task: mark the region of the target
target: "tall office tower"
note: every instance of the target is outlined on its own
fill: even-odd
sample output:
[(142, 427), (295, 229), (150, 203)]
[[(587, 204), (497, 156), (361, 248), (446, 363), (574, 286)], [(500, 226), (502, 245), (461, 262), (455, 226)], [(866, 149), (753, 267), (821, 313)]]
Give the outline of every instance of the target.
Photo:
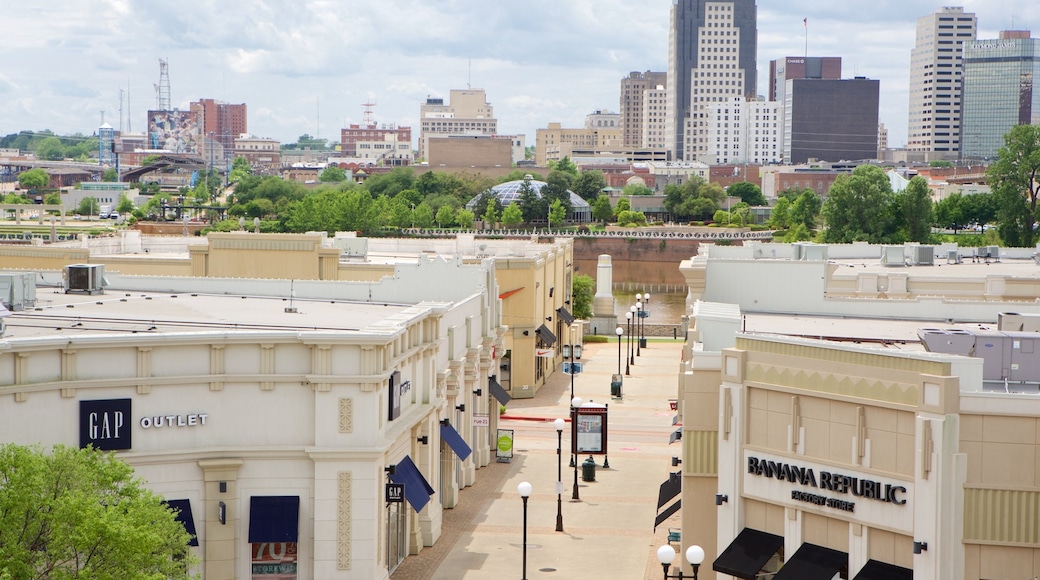
[(962, 7), (942, 7), (939, 11), (917, 19), (916, 42), (911, 55), (908, 131), (906, 148), (910, 151), (926, 152), (925, 160), (940, 159), (956, 159), (961, 144), (960, 140), (962, 109), (962, 57), (964, 43), (975, 39), (978, 30), (975, 13), (965, 13)]
[(668, 100), (666, 87), (660, 84), (645, 90), (643, 99), (644, 105), (641, 142), (640, 148), (651, 150), (666, 150), (667, 140), (669, 118), (667, 108)]
[[(198, 116), (201, 125), (203, 149), (198, 152), (209, 159), (222, 161), (233, 152), (235, 139), (241, 135), (248, 133), (247, 116), (247, 104), (232, 104), (212, 99), (200, 99), (199, 101), (190, 103), (190, 112)], [(219, 145), (219, 152), (213, 150), (208, 144)]]
[(665, 86), (667, 73), (648, 71), (644, 72), (632, 71), (628, 76), (621, 79), (620, 102), (621, 125), (623, 129), (623, 145), (627, 148), (643, 148), (647, 146), (643, 139), (645, 130), (644, 121), (647, 110), (646, 91), (655, 89), (659, 86)]
[(783, 132), (783, 123), (779, 103), (762, 99), (746, 99), (742, 97), (734, 97), (728, 100), (709, 104), (707, 108), (708, 128), (708, 138), (711, 144), (709, 158), (702, 158), (701, 161), (710, 165), (741, 164), (750, 164), (761, 165), (780, 162), (782, 158), (781, 136)]
[(707, 153), (708, 148), (704, 110), (706, 105), (736, 97), (756, 97), (757, 69), (757, 8), (755, 0), (673, 0), (670, 23), (667, 85), (669, 101), (667, 107), (670, 118), (667, 148), (673, 159), (691, 160)]
[(486, 92), (482, 89), (452, 89), (449, 95), (449, 103), (445, 104), (443, 98), (427, 98), (426, 102), (420, 105), (420, 120), (419, 153), (421, 159), (429, 160), (429, 146), (428, 139), (430, 135), (460, 136), (497, 135), (497, 120), (494, 116), (492, 106), (486, 101)]
[[(841, 79), (842, 65), (841, 57), (814, 57), (800, 56), (774, 60), (770, 61), (769, 82), (769, 101), (776, 101), (779, 105), (779, 118), (784, 119), (784, 105), (786, 101), (787, 79)], [(782, 153), (785, 149), (784, 131), (780, 130), (780, 149)]]
[(1004, 142), (1003, 137), (1013, 126), (1021, 124), (1040, 124), (1040, 42), (1030, 37), (1030, 31), (1002, 31), (997, 40), (976, 40), (965, 43), (963, 62), (964, 69), (961, 135), (961, 159), (969, 161), (986, 161), (994, 158)]
[(879, 81), (857, 77), (853, 79), (788, 79), (786, 83), (784, 111), (784, 161), (793, 164), (805, 163), (809, 158), (835, 162), (876, 159), (878, 150)]

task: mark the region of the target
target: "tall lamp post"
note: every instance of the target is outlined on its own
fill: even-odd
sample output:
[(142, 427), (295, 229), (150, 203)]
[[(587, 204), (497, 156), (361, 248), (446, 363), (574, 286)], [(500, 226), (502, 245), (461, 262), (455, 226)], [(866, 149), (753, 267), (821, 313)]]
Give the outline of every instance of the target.
[(569, 329), (568, 335), (570, 340), (569, 354), (570, 370), (570, 382), (571, 398), (574, 398), (574, 377), (575, 373), (574, 358), (574, 335), (575, 329), (572, 325)]
[(558, 436), (558, 445), (557, 449), (558, 461), (558, 475), (556, 484), (557, 500), (557, 508), (556, 531), (560, 532), (564, 531), (563, 525), (562, 506), (562, 492), (563, 488), (562, 477), (562, 432), (566, 422), (561, 418), (557, 418), (554, 423)]
[[(631, 318), (636, 325), (638, 325), (637, 312), (636, 306), (631, 306), (630, 309)], [(635, 347), (630, 347), (630, 360), (632, 365), (635, 365)], [(630, 330), (630, 336), (631, 334), (631, 328)]]
[(621, 364), (622, 354), (621, 350), (623, 339), (622, 341), (622, 337), (624, 330), (620, 325), (616, 327), (615, 332), (618, 338), (618, 375), (622, 374), (621, 373)]
[(628, 330), (626, 337), (625, 370), (625, 375), (630, 375), (630, 359), (629, 354), (631, 350), (630, 346), (631, 342), (631, 326), (632, 312), (626, 312), (625, 317), (627, 322)]
[[(649, 311), (650, 293), (646, 292), (644, 295), (644, 313), (643, 317), (644, 319), (649, 316)], [(647, 347), (645, 331), (645, 323), (644, 321), (643, 332), (643, 347), (646, 348)]]
[(574, 397), (571, 401), (571, 420), (572, 462), (574, 478), (571, 501), (580, 501), (578, 485), (577, 452), (576, 445), (577, 413), (578, 408), (582, 405), (583, 401), (580, 397)]
[(523, 502), (523, 537), (522, 560), (522, 579), (527, 580), (526, 569), (527, 571), (527, 515), (528, 499), (532, 492), (532, 485), (526, 481), (520, 483), (517, 488)]
[(636, 316), (637, 334), (638, 336), (636, 342), (636, 355), (641, 357), (642, 330), (643, 304), (641, 301), (637, 301), (636, 306)]
[(663, 579), (677, 579), (690, 578), (697, 580), (699, 567), (703, 561), (705, 556), (704, 550), (699, 545), (692, 545), (688, 547), (685, 553), (686, 560), (691, 564), (693, 571), (693, 577), (684, 576), (680, 563), (678, 575), (669, 575), (668, 571), (677, 554), (671, 545), (664, 545), (658, 548), (657, 553), (658, 560), (662, 565), (664, 572)]

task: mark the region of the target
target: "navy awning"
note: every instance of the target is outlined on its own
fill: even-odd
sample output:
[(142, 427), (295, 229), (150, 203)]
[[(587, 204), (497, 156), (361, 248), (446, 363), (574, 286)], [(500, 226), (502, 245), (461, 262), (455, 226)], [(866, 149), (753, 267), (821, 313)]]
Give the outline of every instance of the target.
[(251, 496), (250, 503), (248, 538), (248, 543), (281, 542), (298, 542), (299, 518), (299, 496)]
[(541, 340), (545, 346), (550, 347), (556, 342), (556, 337), (548, 327), (543, 324), (536, 330), (536, 334)]
[(747, 580), (754, 580), (769, 560), (784, 544), (784, 537), (745, 527), (713, 563), (713, 570), (719, 572)]
[(186, 532), (191, 536), (188, 545), (195, 547), (199, 546), (196, 529), (190, 505), (190, 500), (186, 499), (175, 499), (173, 500), (164, 500), (167, 505), (175, 514), (175, 518), (183, 525)]
[(657, 504), (657, 510), (666, 503), (681, 493), (681, 478), (678, 472), (669, 473), (669, 478), (659, 486), (659, 496)]
[(569, 325), (574, 322), (575, 318), (566, 308), (562, 306), (556, 309), (557, 314), (564, 324)]
[(471, 449), (458, 432), (457, 432), (447, 419), (441, 422), (441, 437), (451, 448), (459, 458), (460, 460), (464, 460), (472, 453)]
[(494, 377), (489, 377), (489, 393), (502, 405), (507, 405), (511, 401), (511, 397)]
[(848, 554), (846, 553), (813, 544), (803, 543), (791, 558), (787, 559), (778, 573), (774, 576), (774, 580), (830, 580), (848, 564)]
[(891, 564), (874, 560), (869, 560), (853, 579), (856, 580), (913, 580), (913, 573), (912, 569), (905, 568)]
[(655, 531), (658, 526), (681, 508), (681, 499), (675, 502), (663, 511), (659, 513), (655, 519), (654, 529)]
[(434, 490), (423, 476), (410, 457), (406, 455), (396, 466), (394, 474), (390, 475), (390, 480), (394, 483), (404, 484), (404, 491), (406, 499), (416, 512), (420, 512), (428, 502)]
[(669, 444), (671, 444), (682, 439), (682, 428), (679, 428), (670, 434), (669, 439)]

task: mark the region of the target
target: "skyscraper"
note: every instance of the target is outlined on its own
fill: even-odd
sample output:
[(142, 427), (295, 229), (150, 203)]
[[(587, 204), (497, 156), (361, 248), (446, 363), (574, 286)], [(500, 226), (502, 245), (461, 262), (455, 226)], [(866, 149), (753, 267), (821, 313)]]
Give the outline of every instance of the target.
[[(646, 129), (644, 125), (644, 120), (647, 114), (649, 105), (647, 91), (654, 91), (660, 86), (666, 86), (666, 73), (649, 71), (643, 72), (633, 71), (628, 76), (621, 79), (620, 102), (621, 126), (623, 130), (623, 146), (630, 148), (642, 148), (647, 147), (644, 137)], [(665, 107), (661, 105), (659, 110), (663, 112)]]
[(955, 159), (961, 145), (960, 137), (962, 110), (962, 59), (964, 42), (976, 39), (977, 21), (974, 13), (964, 13), (962, 7), (941, 7), (939, 11), (917, 19), (916, 42), (911, 54), (910, 86), (907, 151), (926, 152), (925, 160), (940, 159)]
[(707, 152), (707, 133), (702, 110), (710, 103), (724, 101), (735, 97), (754, 97), (756, 93), (757, 71), (757, 8), (755, 0), (673, 0), (669, 33), (669, 66), (667, 75), (669, 124), (668, 147), (673, 159), (692, 159)]
[(788, 79), (786, 83), (784, 111), (784, 161), (793, 164), (806, 163), (810, 158), (831, 161), (856, 161), (876, 158), (878, 150), (879, 81), (860, 77), (849, 79)]
[(961, 127), (961, 158), (970, 161), (985, 161), (996, 156), (998, 149), (1004, 144), (1003, 137), (1015, 124), (1040, 124), (1040, 41), (1030, 37), (1029, 31), (1002, 31), (998, 39), (969, 41), (964, 47), (963, 113)]

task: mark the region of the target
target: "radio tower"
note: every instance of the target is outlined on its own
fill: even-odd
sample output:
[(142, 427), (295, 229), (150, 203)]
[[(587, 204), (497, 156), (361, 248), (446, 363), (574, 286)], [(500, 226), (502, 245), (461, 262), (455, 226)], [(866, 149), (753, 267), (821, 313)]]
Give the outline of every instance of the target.
[(157, 99), (157, 109), (161, 111), (167, 111), (171, 109), (170, 102), (170, 83), (168, 73), (168, 62), (164, 59), (159, 59), (160, 71), (160, 75), (159, 84), (155, 86)]
[(364, 108), (363, 123), (365, 127), (370, 128), (375, 127), (374, 114), (373, 108), (377, 105), (371, 99), (362, 105)]

